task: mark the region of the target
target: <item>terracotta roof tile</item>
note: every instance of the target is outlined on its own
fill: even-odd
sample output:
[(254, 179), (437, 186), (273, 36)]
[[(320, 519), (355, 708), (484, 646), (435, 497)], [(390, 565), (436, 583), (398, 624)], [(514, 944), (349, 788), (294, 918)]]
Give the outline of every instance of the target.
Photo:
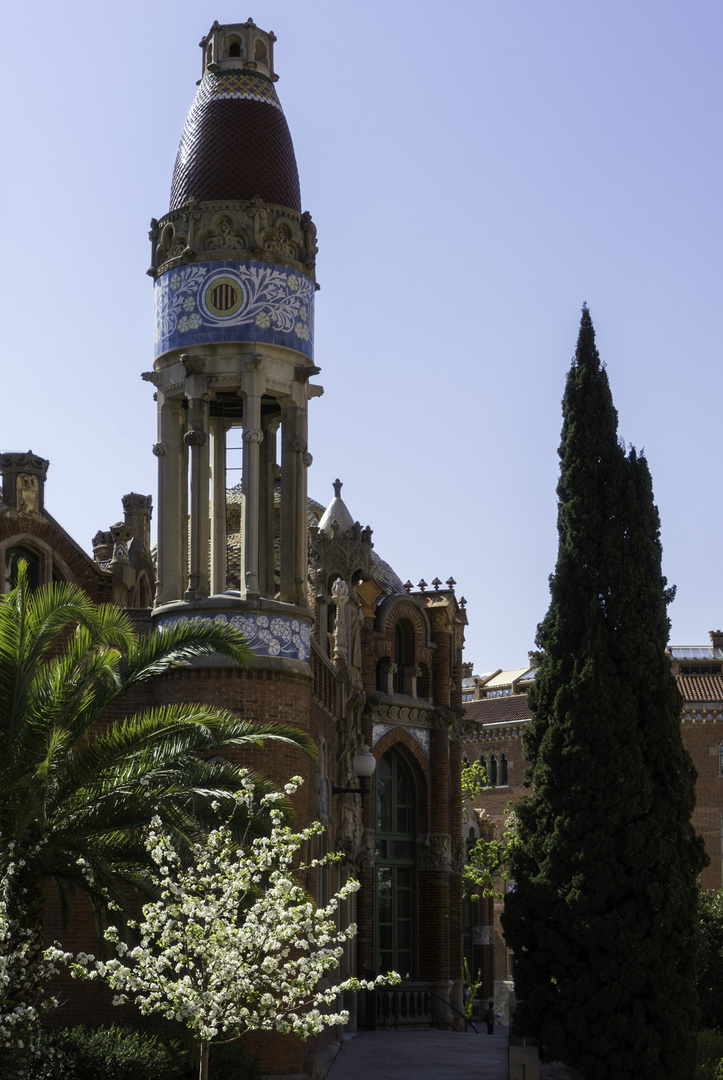
[(677, 675), (676, 679), (678, 687), (685, 701), (714, 703), (723, 702), (723, 675)]
[(481, 724), (500, 723), (527, 719), (531, 719), (532, 715), (527, 703), (526, 695), (511, 695), (509, 696), (485, 699), (465, 703), (466, 717)]
[(171, 189), (170, 210), (181, 208), (192, 197), (198, 202), (221, 200), (249, 200), (257, 196), (266, 202), (301, 211), (299, 178), (291, 136), (273, 84), (254, 73), (233, 70), (205, 75), (188, 115), (178, 152)]

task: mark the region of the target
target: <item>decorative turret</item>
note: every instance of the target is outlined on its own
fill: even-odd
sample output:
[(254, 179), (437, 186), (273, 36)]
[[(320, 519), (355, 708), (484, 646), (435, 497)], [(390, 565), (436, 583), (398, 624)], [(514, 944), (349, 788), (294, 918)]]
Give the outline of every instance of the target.
[[(302, 214), (293, 146), (275, 88), (274, 35), (248, 22), (214, 26), (202, 40), (203, 76), (184, 129), (173, 177), (170, 212), (151, 226), (152, 273), (156, 286), (156, 346), (154, 370), (143, 376), (157, 387), (159, 435), (154, 451), (159, 459), (159, 538), (157, 616), (168, 614), (168, 604), (212, 612), (232, 607), (265, 611), (276, 602), (306, 609), (307, 544), (306, 471), (312, 460), (307, 447), (307, 400), (323, 391), (308, 382), (319, 370), (313, 363), (313, 316), (315, 288), (315, 230), (309, 214)], [(241, 471), (240, 542), (227, 545), (227, 489), (237, 486)], [(228, 552), (238, 552), (243, 565), (230, 566)], [(276, 484), (280, 490), (279, 518), (275, 518)]]

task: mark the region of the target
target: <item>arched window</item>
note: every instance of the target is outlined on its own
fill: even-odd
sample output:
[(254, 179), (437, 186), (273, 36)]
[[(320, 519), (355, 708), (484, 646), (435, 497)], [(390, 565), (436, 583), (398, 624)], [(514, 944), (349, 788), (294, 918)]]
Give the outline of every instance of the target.
[(409, 693), (405, 676), (405, 669), (414, 664), (414, 630), (412, 624), (406, 619), (400, 619), (396, 624), (394, 630), (394, 661), (396, 665), (393, 688), (395, 693)]
[(401, 624), (397, 623), (395, 627), (395, 658), (396, 670), (394, 674), (394, 693), (403, 693), (404, 687), (405, 647), (405, 636)]
[(19, 562), (25, 561), (27, 568), (27, 579), (31, 589), (37, 589), (43, 582), (43, 559), (40, 553), (27, 546), (17, 546), (6, 550), (5, 559), (4, 592), (8, 592), (17, 585)]
[(381, 759), (375, 773), (375, 816), (376, 838), (374, 916), (374, 936), (375, 966), (380, 973), (395, 969), (407, 980), (416, 978), (416, 941), (417, 937), (415, 844), (416, 838), (416, 786), (410, 771), (400, 754), (391, 749)]
[(495, 754), (491, 752), (487, 770), (489, 783), (493, 786), (497, 786), (498, 782), (498, 762)]
[(508, 762), (506, 756), (503, 750), (500, 757), (498, 772), (498, 786), (508, 786)]

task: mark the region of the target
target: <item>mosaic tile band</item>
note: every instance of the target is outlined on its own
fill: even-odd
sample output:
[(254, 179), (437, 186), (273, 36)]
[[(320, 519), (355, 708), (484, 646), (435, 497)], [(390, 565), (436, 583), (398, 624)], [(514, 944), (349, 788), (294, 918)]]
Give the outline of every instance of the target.
[(210, 100), (219, 99), (245, 99), (265, 102), (283, 112), (274, 85), (267, 79), (260, 75), (237, 70), (207, 74), (201, 81), (196, 97), (196, 103), (203, 104)]
[[(253, 613), (237, 614), (215, 613), (207, 616), (200, 614), (194, 617), (207, 618), (215, 622), (229, 624), (242, 633), (253, 651), (260, 656), (276, 656), (284, 658), (301, 660), (308, 663), (311, 649), (310, 641), (311, 629), (308, 623), (288, 616)], [(170, 625), (180, 620), (187, 621), (186, 616), (175, 616), (159, 620), (159, 626)]]
[(300, 351), (313, 360), (313, 328), (315, 289), (313, 282), (304, 275), (286, 268), (262, 263), (225, 260), (193, 265), (169, 271), (156, 281), (156, 312), (155, 357), (173, 349), (211, 342), (230, 341), (249, 341), (279, 345)]

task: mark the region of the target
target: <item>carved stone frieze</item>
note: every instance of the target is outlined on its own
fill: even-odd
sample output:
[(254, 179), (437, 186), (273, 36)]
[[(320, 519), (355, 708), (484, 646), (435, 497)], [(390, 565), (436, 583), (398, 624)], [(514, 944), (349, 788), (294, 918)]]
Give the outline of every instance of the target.
[(456, 726), (458, 718), (450, 709), (441, 710), (441, 708), (430, 715), (430, 719), (434, 730), (450, 733)]
[(426, 838), (425, 842), (417, 844), (417, 864), (420, 870), (433, 871), (449, 871), (451, 867), (451, 838), (449, 834), (431, 833)]
[(383, 722), (389, 723), (395, 726), (399, 724), (406, 726), (410, 725), (429, 724), (434, 714), (433, 709), (413, 706), (379, 703), (374, 706), (373, 710), (376, 718)]
[(38, 477), (30, 474), (19, 473), (16, 480), (16, 513), (18, 517), (40, 520), (42, 516), (39, 509), (40, 487)]
[(177, 380), (179, 381), (169, 383), (160, 388), (166, 400), (176, 397), (181, 397), (185, 396), (185, 380)]
[(465, 840), (461, 838), (451, 840), (451, 871), (458, 873), (462, 873), (466, 864), (467, 858), (467, 848)]
[(217, 259), (226, 255), (285, 265), (302, 272), (315, 280), (316, 228), (308, 212), (301, 214), (289, 208), (268, 204), (259, 199), (243, 201), (192, 202), (166, 215), (151, 228), (152, 265), (149, 272), (155, 277), (178, 265), (207, 258)]
[(489, 925), (475, 925), (471, 927), (472, 933), (472, 943), (475, 945), (492, 945), (494, 942), (494, 928)]

